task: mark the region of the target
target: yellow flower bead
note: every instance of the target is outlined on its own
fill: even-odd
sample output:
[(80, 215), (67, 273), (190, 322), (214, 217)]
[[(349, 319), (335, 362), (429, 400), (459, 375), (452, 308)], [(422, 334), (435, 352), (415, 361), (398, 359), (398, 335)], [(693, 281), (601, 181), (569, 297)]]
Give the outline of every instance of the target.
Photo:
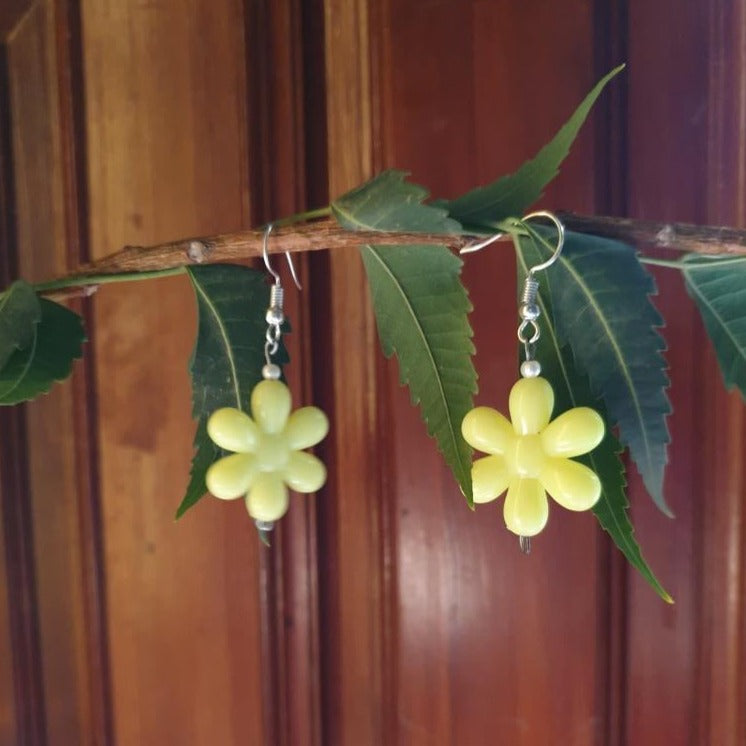
[(248, 512), (256, 521), (275, 522), (288, 510), (288, 487), (298, 492), (310, 493), (319, 490), (326, 481), (326, 470), (321, 460), (301, 450), (317, 444), (326, 436), (329, 426), (327, 417), (319, 408), (305, 407), (290, 414), (292, 404), (290, 392), (285, 384), (277, 380), (265, 380), (256, 385), (251, 394), (251, 410), (253, 417), (235, 408), (222, 408), (213, 413), (207, 424), (208, 435), (220, 448), (236, 452), (218, 460), (207, 470), (206, 483), (209, 491), (218, 498), (233, 499), (244, 496)]
[(575, 511), (591, 509), (600, 497), (601, 485), (599, 478), (591, 469), (570, 459), (591, 451), (604, 439), (605, 426), (599, 414), (590, 408), (580, 407), (569, 410), (550, 423), (554, 402), (554, 393), (549, 383), (541, 377), (520, 379), (512, 388), (509, 399), (510, 422), (498, 412), (488, 407), (478, 407), (468, 412), (462, 423), (462, 435), (473, 448), (491, 455), (476, 460), (472, 466), (472, 479), (474, 502), (481, 503), (492, 501), (508, 489), (503, 513), (507, 529), (521, 536), (534, 536), (544, 529), (548, 519), (547, 492), (558, 504)]

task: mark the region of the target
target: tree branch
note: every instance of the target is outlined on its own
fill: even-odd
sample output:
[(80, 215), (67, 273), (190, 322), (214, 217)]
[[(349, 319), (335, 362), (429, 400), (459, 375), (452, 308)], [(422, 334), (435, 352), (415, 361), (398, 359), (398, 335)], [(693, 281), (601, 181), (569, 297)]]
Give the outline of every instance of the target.
[(613, 217), (593, 216), (584, 216), (571, 213), (559, 213), (559, 217), (564, 223), (568, 230), (616, 239), (641, 248), (650, 248), (670, 250), (686, 253), (746, 255), (746, 230), (724, 227), (704, 226), (681, 223), (665, 223)]
[[(73, 274), (36, 286), (40, 292), (60, 297), (64, 288), (90, 286), (100, 282), (113, 281), (117, 275), (128, 275), (120, 279), (136, 279), (178, 273), (182, 267), (194, 264), (245, 260), (262, 256), (263, 230), (252, 230), (206, 237), (188, 238), (149, 247), (129, 246), (101, 260), (85, 265)], [(562, 212), (559, 216), (569, 230), (612, 238), (643, 247), (706, 254), (725, 254), (746, 255), (746, 230), (685, 224), (660, 223), (623, 218), (578, 215)], [(355, 232), (344, 229), (331, 218), (274, 228), (268, 244), (268, 253), (312, 251), (322, 249), (334, 250), (367, 244), (443, 244), (457, 250), (469, 244), (474, 237), (458, 235), (363, 231)]]

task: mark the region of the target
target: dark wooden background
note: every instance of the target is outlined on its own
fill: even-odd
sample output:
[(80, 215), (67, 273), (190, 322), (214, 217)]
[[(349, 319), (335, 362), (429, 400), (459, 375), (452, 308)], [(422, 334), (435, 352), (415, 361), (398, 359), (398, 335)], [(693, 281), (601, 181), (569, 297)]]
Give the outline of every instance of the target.
[[(359, 258), (352, 251), (302, 258), (303, 293), (288, 293), (292, 323), (290, 380), (298, 401), (322, 404), (332, 415), (333, 431), (322, 450), (331, 474), (321, 495), (295, 500), (271, 551), (259, 547), (243, 507), (206, 499), (177, 524), (172, 518), (187, 479), (193, 433), (186, 366), (195, 331), (195, 306), (184, 278), (108, 287), (82, 305), (91, 338), (71, 381), (35, 403), (0, 414), (0, 745), (323, 744), (350, 746), (741, 745), (746, 743), (745, 410), (738, 396), (724, 393), (709, 345), (677, 275), (660, 271), (658, 304), (666, 317), (674, 410), (666, 495), (678, 518), (673, 522), (654, 510), (632, 468), (629, 491), (637, 533), (651, 564), (677, 602), (667, 607), (627, 566), (590, 516), (555, 512), (529, 558), (521, 555), (493, 505), (470, 514), (398, 382), (396, 365), (381, 358)], [(547, 140), (599, 76), (623, 60), (629, 68), (604, 96), (543, 205), (582, 212), (744, 226), (746, 213), (746, 1), (538, 0), (6, 0), (0, 6), (0, 281), (45, 279), (123, 246), (242, 228), (321, 204), (387, 166), (407, 169), (438, 196), (451, 196), (518, 166)], [(514, 265), (509, 250), (497, 248), (469, 257), (464, 275), (473, 299), (481, 402), (503, 402), (516, 375)]]

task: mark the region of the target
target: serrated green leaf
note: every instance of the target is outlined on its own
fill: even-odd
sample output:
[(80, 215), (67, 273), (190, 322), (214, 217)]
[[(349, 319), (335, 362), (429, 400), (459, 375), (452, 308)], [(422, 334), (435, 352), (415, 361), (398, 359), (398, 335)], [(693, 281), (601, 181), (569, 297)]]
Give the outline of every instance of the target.
[(746, 401), (746, 257), (708, 257), (693, 255), (685, 258), (683, 272), (688, 292), (698, 307), (708, 334), (713, 344), (726, 388), (738, 387), (742, 396)]
[(435, 205), (445, 207), (451, 217), (459, 221), (465, 229), (477, 232), (507, 218), (521, 216), (542, 194), (545, 187), (557, 175), (560, 165), (568, 154), (571, 146), (594, 103), (607, 83), (623, 69), (622, 65), (613, 70), (600, 80), (550, 142), (542, 148), (534, 158), (524, 163), (515, 173), (507, 175), (488, 185), (477, 188), (450, 202), (440, 201)]
[(334, 216), (343, 227), (349, 230), (368, 230), (422, 232), (451, 234), (461, 232), (461, 227), (456, 221), (449, 218), (445, 209), (420, 204), (428, 195), (427, 190), (420, 186), (403, 181), (407, 175), (404, 171), (388, 170), (334, 201), (331, 206)]
[(13, 352), (0, 372), (0, 405), (11, 405), (30, 400), (49, 391), (53, 384), (67, 378), (71, 372), (73, 360), (80, 358), (85, 335), (80, 316), (66, 308), (42, 297), (38, 301), (41, 314), (39, 322), (34, 325), (32, 338), (28, 345)]
[(16, 350), (23, 349), (30, 345), (34, 339), (35, 329), (41, 318), (41, 309), (38, 298), (31, 285), (20, 280), (15, 282), (4, 292), (0, 296), (0, 371)]
[[(379, 335), (385, 356), (398, 355), (401, 382), (408, 385), (413, 403), (418, 403), (429, 434), (433, 436), (467, 499), (472, 506), (470, 469), (471, 449), (461, 436), (461, 421), (473, 404), (473, 396), (476, 391), (476, 373), (471, 361), (474, 350), (467, 315), (471, 308), (466, 291), (459, 279), (462, 262), (443, 246), (364, 246), (361, 252), (371, 290)], [(445, 210), (421, 204), (428, 194), (424, 188), (404, 181), (406, 174), (399, 171), (386, 171), (374, 179), (336, 200), (331, 207), (341, 225), (350, 230), (367, 230), (448, 233), (460, 233), (460, 225), (447, 217)]]
[[(558, 337), (561, 345), (569, 344), (579, 366), (588, 374), (592, 390), (601, 397), (612, 423), (618, 426), (620, 440), (628, 448), (649, 493), (658, 507), (667, 515), (673, 516), (663, 496), (663, 482), (669, 438), (666, 419), (671, 410), (666, 391), (668, 380), (663, 352), (666, 344), (657, 330), (664, 323), (649, 297), (657, 292), (653, 278), (640, 264), (633, 248), (620, 242), (568, 232), (563, 252), (556, 263), (540, 275), (541, 286), (550, 288)], [(544, 242), (540, 251), (546, 259), (552, 247)], [(520, 240), (524, 248), (533, 241), (524, 236)], [(542, 242), (541, 235), (531, 229), (533, 237)]]
[(467, 314), (472, 309), (467, 294), (459, 278), (462, 262), (443, 246), (365, 246), (361, 251), (370, 286), (380, 339), (385, 356), (398, 355), (401, 381), (409, 386), (412, 402), (419, 405), (429, 433), (433, 437), (468, 501), (472, 506), (470, 469), (472, 451), (461, 435), (460, 425), (463, 418), (473, 406), (473, 396), (476, 391), (476, 373), (471, 361), (474, 350)]
[[(206, 423), (212, 412), (221, 407), (230, 406), (249, 411), (251, 390), (261, 379), (261, 370), (265, 362), (264, 347), (266, 326), (265, 315), (269, 297), (269, 289), (265, 273), (238, 265), (206, 265), (187, 268), (197, 301), (198, 313), (198, 333), (190, 364), (193, 403), (192, 414), (198, 421), (194, 442), (195, 449), (188, 487), (176, 514), (177, 519), (201, 499), (206, 492), (205, 477), (208, 468), (222, 453), (207, 436)], [(281, 365), (288, 361), (287, 353), (282, 343), (273, 361)]]
[[(624, 465), (620, 457), (622, 446), (607, 426), (605, 438), (599, 446), (590, 453), (578, 459), (583, 462), (599, 476), (602, 486), (602, 494), (593, 511), (601, 526), (605, 529), (619, 549), (664, 601), (672, 604), (673, 600), (662, 586), (643, 557), (627, 513), (629, 505), (625, 492), (626, 483)], [(592, 393), (586, 377), (578, 374), (569, 347), (561, 347), (552, 323), (551, 292), (547, 287), (538, 295), (538, 303), (541, 310), (540, 324), (542, 333), (536, 349), (536, 359), (541, 362), (543, 376), (552, 383), (555, 394), (555, 414), (573, 407), (586, 406), (596, 409), (608, 423), (608, 418), (601, 402)], [(543, 261), (542, 256), (530, 242), (525, 242), (520, 245), (517, 255), (519, 286), (523, 283), (528, 268)]]

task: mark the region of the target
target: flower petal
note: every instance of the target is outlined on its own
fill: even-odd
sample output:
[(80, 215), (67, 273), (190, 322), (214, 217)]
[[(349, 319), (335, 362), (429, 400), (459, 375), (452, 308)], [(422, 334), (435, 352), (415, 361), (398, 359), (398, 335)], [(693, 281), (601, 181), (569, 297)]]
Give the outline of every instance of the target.
[(472, 475), (473, 497), (475, 503), (485, 503), (495, 499), (507, 489), (510, 477), (505, 460), (502, 456), (493, 455), (476, 460), (472, 465)]
[(509, 487), (504, 508), (504, 517), (507, 528), (515, 534), (528, 537), (536, 535), (542, 531), (548, 520), (548, 503), (545, 492), (540, 482), (536, 479), (513, 478)]
[(579, 511), (587, 510), (593, 507), (600, 497), (601, 491), (601, 483), (595, 472), (585, 465), (569, 459), (557, 458), (559, 459), (548, 459), (540, 478), (542, 484), (553, 499), (568, 510)]
[(258, 475), (246, 498), (245, 504), (250, 515), (256, 520), (272, 522), (279, 520), (287, 511), (289, 504), (288, 491), (279, 474), (272, 472), (266, 472)]
[(523, 378), (514, 384), (511, 390), (509, 400), (509, 407), (512, 423), (516, 433), (522, 435), (538, 434), (549, 423), (554, 404), (554, 394), (551, 385), (544, 378), (536, 377), (534, 378)]
[(289, 487), (297, 492), (304, 493), (312, 493), (320, 489), (326, 481), (326, 468), (320, 460), (311, 454), (301, 451), (291, 452), (288, 463), (285, 468), (283, 476)]
[(246, 493), (250, 487), (257, 473), (255, 457), (250, 454), (238, 453), (220, 459), (210, 466), (206, 474), (206, 486), (210, 493), (221, 499), (235, 499)]
[(605, 427), (602, 417), (594, 410), (587, 407), (576, 407), (565, 412), (549, 424), (541, 433), (541, 442), (546, 454), (552, 457), (561, 457), (570, 458), (587, 453), (595, 448), (604, 439)]
[(235, 408), (227, 407), (216, 410), (209, 418), (207, 424), (207, 432), (212, 441), (221, 448), (238, 453), (245, 453), (253, 451), (258, 444), (259, 430), (251, 418), (244, 412)]
[(279, 380), (263, 380), (253, 388), (251, 396), (251, 409), (255, 421), (263, 431), (272, 434), (279, 433), (285, 427), (291, 407), (291, 395), (287, 386)]
[(461, 427), (462, 434), (467, 443), (478, 450), (490, 454), (501, 454), (505, 453), (514, 440), (515, 436), (512, 425), (503, 415), (494, 409), (482, 406), (470, 410), (464, 418)]
[(300, 450), (317, 444), (325, 437), (329, 429), (328, 419), (324, 412), (317, 407), (302, 407), (291, 414), (284, 429), (284, 433), (288, 446), (292, 450)]

